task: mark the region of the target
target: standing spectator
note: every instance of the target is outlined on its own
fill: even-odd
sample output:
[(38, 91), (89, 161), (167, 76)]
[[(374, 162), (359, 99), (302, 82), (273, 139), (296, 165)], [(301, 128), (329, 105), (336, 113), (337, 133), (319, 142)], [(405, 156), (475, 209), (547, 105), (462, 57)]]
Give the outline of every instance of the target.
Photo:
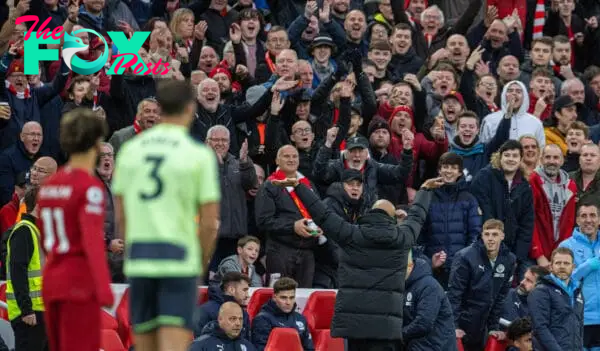
[(456, 337), (454, 332), (454, 323), (451, 306), (442, 286), (432, 277), (430, 265), (425, 261), (420, 259), (414, 260), (409, 252), (405, 290), (406, 294), (403, 313), (403, 328), (402, 333), (406, 351), (424, 350), (439, 351), (457, 351)]
[(252, 321), (252, 341), (258, 351), (263, 351), (267, 343), (271, 331), (275, 328), (293, 328), (298, 332), (302, 345), (304, 351), (314, 351), (313, 341), (305, 317), (296, 311), (297, 307), (296, 302), (296, 290), (298, 286), (296, 282), (291, 278), (283, 277), (275, 282), (273, 286), (273, 298), (263, 305), (259, 313)]
[(533, 206), (536, 214), (535, 216), (530, 253), (530, 257), (536, 261), (541, 267), (549, 268), (550, 264), (549, 258), (554, 249), (563, 241), (572, 235), (574, 224), (577, 189), (575, 182), (569, 178), (568, 173), (561, 169), (564, 162), (562, 152), (556, 144), (550, 144), (543, 148), (541, 160), (542, 165), (535, 170), (530, 177), (530, 181), (533, 198)]
[(541, 277), (545, 276), (549, 274), (549, 270), (541, 266), (534, 265), (529, 267), (525, 273), (523, 278), (517, 287), (510, 290), (505, 299), (501, 318), (505, 319), (512, 322), (519, 318), (528, 317), (530, 316), (530, 309), (527, 302), (527, 298), (531, 291), (535, 288)]
[[(26, 175), (23, 171), (22, 173), (16, 176), (15, 183), (15, 190), (12, 198), (10, 202), (1, 207), (0, 212), (0, 233), (4, 233), (11, 227), (15, 224), (17, 216), (20, 211), (21, 201), (23, 199), (26, 189), (27, 184), (26, 181)], [(0, 272), (0, 277), (5, 276), (5, 272)]]
[(600, 206), (600, 148), (598, 145), (590, 143), (581, 147), (581, 154), (579, 160), (580, 168), (570, 174), (571, 179), (577, 184), (577, 202), (590, 201)]
[(43, 134), (41, 125), (37, 122), (30, 121), (24, 124), (20, 134), (20, 140), (10, 147), (0, 153), (0, 206), (9, 202), (14, 191), (15, 180), (17, 175), (30, 169), (34, 160), (38, 155), (43, 139)]
[(448, 279), (455, 254), (476, 241), (481, 232), (481, 214), (476, 198), (468, 191), (468, 184), (464, 179), (462, 157), (453, 153), (444, 153), (439, 160), (438, 173), (445, 183), (441, 188), (433, 190), (433, 196), (426, 222), (418, 242), (424, 246), (424, 254), (432, 260), (433, 274), (445, 290), (448, 285)]
[(202, 336), (192, 343), (189, 351), (212, 351), (216, 350), (223, 351), (235, 351), (240, 350), (255, 351), (254, 346), (246, 339), (242, 333), (245, 321), (244, 318), (246, 312), (235, 302), (226, 302), (219, 307), (218, 316), (218, 324), (216, 328), (208, 333)]
[(137, 112), (133, 125), (118, 130), (113, 134), (109, 140), (109, 142), (112, 146), (116, 155), (121, 147), (124, 143), (143, 131), (152, 127), (160, 122), (160, 108), (155, 98), (146, 98), (138, 103)]
[[(432, 194), (430, 190), (440, 187), (443, 183), (439, 177), (426, 181), (421, 187), (423, 191), (418, 192), (406, 218), (398, 225), (394, 206), (388, 200), (378, 200), (371, 210), (357, 220), (357, 224), (349, 223), (328, 208), (305, 186), (300, 184), (297, 179), (287, 179), (278, 183), (282, 186), (292, 186), (313, 217), (316, 224), (321, 226), (328, 237), (339, 245), (342, 251), (339, 270), (339, 288), (331, 328), (333, 337), (348, 338), (349, 350), (402, 350), (402, 337), (397, 332), (403, 328), (402, 305), (404, 301), (404, 283), (407, 270), (407, 258), (419, 235), (430, 205)], [(374, 284), (382, 288), (373, 289)]]
[(584, 303), (579, 282), (571, 277), (574, 269), (574, 254), (569, 248), (559, 247), (551, 255), (551, 274), (544, 277), (528, 297), (528, 305), (536, 307), (531, 309), (531, 313), (533, 328), (533, 335), (539, 344), (541, 350), (552, 351), (579, 351), (583, 349), (583, 325)]
[(244, 236), (237, 241), (237, 254), (227, 257), (220, 262), (217, 273), (217, 280), (220, 281), (223, 276), (230, 272), (238, 272), (243, 274), (250, 278), (250, 287), (263, 287), (262, 277), (258, 274), (254, 265), (259, 256), (260, 248), (260, 240), (253, 236)]
[(486, 335), (489, 334), (504, 340), (504, 333), (500, 331), (499, 321), (504, 301), (509, 290), (513, 273), (516, 267), (516, 257), (504, 244), (504, 224), (500, 220), (490, 219), (483, 224), (481, 239), (457, 253), (453, 263), (449, 281), (448, 297), (453, 309), (456, 332), (456, 339), (461, 337), (465, 350), (481, 350), (484, 345)]
[(207, 144), (215, 153), (219, 166), (221, 197), (220, 223), (217, 244), (209, 265), (210, 279), (214, 276), (221, 261), (230, 255), (235, 254), (238, 240), (247, 234), (247, 207), (245, 193), (254, 187), (256, 180), (256, 175), (253, 163), (248, 156), (248, 146), (247, 139), (243, 142), (238, 159), (230, 153), (230, 130), (223, 125), (215, 125), (209, 129), (206, 138)]
[[(209, 323), (217, 320), (219, 308), (225, 303), (230, 302), (234, 302), (243, 307), (247, 305), (249, 297), (248, 293), (249, 289), (250, 279), (244, 274), (237, 272), (229, 272), (222, 276), (221, 281), (211, 285), (208, 291), (208, 301), (200, 306), (196, 312), (194, 331), (194, 336), (199, 337), (207, 332), (206, 328)], [(243, 323), (241, 333), (244, 338), (250, 340), (250, 320), (246, 311), (243, 312)], [(213, 327), (208, 327), (210, 331)]]
[(578, 281), (583, 279), (582, 288), (582, 293), (585, 298), (584, 311), (584, 328), (583, 335), (585, 349), (595, 351), (600, 350), (600, 336), (598, 333), (600, 326), (600, 296), (598, 292), (600, 288), (599, 280), (600, 276), (600, 261), (598, 257), (600, 250), (600, 242), (598, 237), (600, 221), (600, 211), (598, 205), (594, 203), (585, 202), (581, 202), (578, 207), (577, 214), (577, 223), (578, 227), (573, 231), (573, 236), (560, 244), (561, 247), (565, 247), (573, 251), (574, 257), (575, 270), (571, 278)]
[(293, 188), (281, 189), (273, 184), (273, 180), (282, 180), (286, 178), (296, 178), (314, 190), (314, 185), (305, 176), (298, 172), (299, 158), (297, 150), (291, 144), (279, 148), (276, 161), (278, 168), (261, 187), (257, 196), (255, 206), (257, 225), (260, 230), (265, 232), (268, 236), (266, 251), (267, 259), (267, 275), (271, 285), (279, 277), (293, 277), (301, 288), (312, 288), (315, 263), (313, 250), (318, 241), (317, 236), (323, 232), (319, 228), (315, 237), (307, 224), (311, 217), (306, 208), (306, 204), (301, 201)]
[(491, 165), (481, 170), (471, 184), (471, 191), (477, 199), (482, 211), (484, 221), (494, 218), (504, 222), (503, 232), (505, 236), (503, 240), (505, 245), (516, 255), (519, 266), (517, 273), (517, 279), (522, 279), (528, 260), (534, 223), (534, 213), (532, 191), (530, 185), (520, 169), (523, 153), (523, 149), (520, 143), (514, 140), (509, 140), (502, 145), (497, 153), (492, 158)]

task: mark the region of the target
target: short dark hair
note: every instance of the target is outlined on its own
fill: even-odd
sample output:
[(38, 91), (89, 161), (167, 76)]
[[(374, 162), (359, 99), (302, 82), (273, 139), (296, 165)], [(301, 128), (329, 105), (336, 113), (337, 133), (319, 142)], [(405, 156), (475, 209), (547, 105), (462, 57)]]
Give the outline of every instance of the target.
[(588, 67), (587, 67), (584, 72), (584, 77), (585, 81), (589, 83), (592, 80), (597, 76), (600, 75), (600, 67), (593, 65)]
[(572, 259), (574, 262), (574, 255), (572, 250), (566, 247), (558, 247), (552, 252), (551, 257), (551, 262), (553, 261), (554, 257), (558, 254), (569, 255)]
[(365, 67), (375, 67), (376, 69), (376, 65), (375, 62), (369, 59), (364, 59), (362, 62), (362, 66)]
[(374, 40), (376, 41), (372, 41), (369, 46), (369, 51), (373, 50), (392, 51), (391, 47), (388, 41), (382, 40)]
[(511, 150), (515, 150), (515, 149), (519, 151), (521, 157), (523, 157), (523, 148), (520, 142), (512, 139), (507, 141), (502, 144), (498, 151), (499, 155), (500, 155), (506, 151)]
[(257, 244), (258, 245), (260, 245), (260, 241), (257, 237), (248, 235), (241, 238), (237, 241), (237, 247), (243, 248), (246, 245), (251, 242), (253, 242)]
[(99, 139), (104, 139), (108, 133), (108, 127), (105, 120), (99, 117), (97, 113), (88, 108), (77, 108), (63, 115), (60, 125), (60, 145), (63, 151), (69, 154), (76, 154), (86, 152), (95, 146)]
[(536, 45), (534, 44), (540, 43), (551, 47), (552, 49), (553, 47), (553, 40), (551, 37), (547, 36), (542, 36), (544, 37), (534, 38), (531, 43), (531, 48), (532, 48)]
[(582, 201), (577, 204), (576, 212), (576, 216), (579, 216), (580, 209), (583, 207), (595, 207), (598, 214), (600, 214), (600, 206), (595, 202), (587, 199)]
[(529, 267), (528, 267), (527, 271), (528, 269), (532, 273), (536, 275), (536, 281), (539, 281), (540, 278), (549, 274), (550, 274), (550, 271), (546, 268), (538, 265), (534, 265)]
[(570, 44), (570, 41), (568, 37), (564, 35), (556, 35), (555, 37), (554, 35), (553, 42), (555, 43), (566, 44)]
[(412, 29), (410, 25), (406, 23), (399, 23), (395, 25), (393, 29), (393, 33), (400, 30), (405, 30), (412, 31)]
[(446, 152), (440, 157), (438, 165), (438, 168), (440, 168), (444, 165), (454, 165), (458, 166), (460, 171), (464, 170), (463, 169), (463, 157), (453, 152)]
[(294, 279), (286, 277), (282, 277), (276, 281), (273, 287), (274, 293), (275, 294), (277, 294), (283, 291), (285, 291), (296, 290), (298, 286), (297, 282)]
[(553, 74), (548, 68), (544, 67), (539, 67), (535, 69), (534, 69), (531, 75), (531, 79), (533, 79), (539, 76), (542, 76), (546, 78), (551, 79), (555, 76)]
[(507, 338), (512, 341), (515, 341), (527, 334), (532, 332), (532, 325), (531, 321), (528, 316), (514, 320), (508, 327), (507, 332)]
[(240, 283), (240, 282), (245, 281), (250, 285), (251, 281), (249, 277), (246, 275), (239, 272), (227, 272), (221, 279), (221, 286), (223, 291), (225, 291), (229, 286)]
[(476, 120), (478, 128), (480, 126), (480, 122), (479, 117), (475, 112), (469, 110), (465, 110), (458, 116), (457, 121), (457, 127), (459, 123), (460, 125), (460, 120), (464, 118), (472, 118)]
[(156, 99), (161, 107), (162, 114), (165, 116), (172, 116), (182, 114), (190, 103), (195, 102), (196, 96), (195, 89), (189, 82), (173, 80), (173, 78), (160, 82), (157, 88), (157, 92)]
[(26, 207), (26, 211), (28, 214), (32, 213), (36, 205), (39, 188), (38, 186), (31, 186), (26, 189), (24, 196), (23, 201)]

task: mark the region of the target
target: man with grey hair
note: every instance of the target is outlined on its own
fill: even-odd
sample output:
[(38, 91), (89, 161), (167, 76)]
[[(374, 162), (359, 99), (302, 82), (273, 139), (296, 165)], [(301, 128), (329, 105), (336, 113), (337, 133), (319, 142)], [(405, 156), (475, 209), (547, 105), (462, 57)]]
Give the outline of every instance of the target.
[(548, 269), (550, 265), (550, 259), (552, 252), (562, 241), (571, 236), (572, 230), (574, 226), (577, 189), (575, 182), (571, 180), (567, 172), (561, 169), (564, 163), (564, 158), (561, 148), (555, 144), (549, 144), (543, 148), (541, 156), (541, 165), (534, 170), (529, 179), (533, 195), (533, 203), (535, 214), (530, 257), (535, 260), (537, 265)]
[(570, 78), (561, 83), (560, 95), (567, 95), (571, 97), (576, 104), (577, 107), (578, 119), (579, 120), (585, 123), (589, 126), (593, 126), (600, 123), (600, 113), (597, 112), (595, 108), (590, 108), (586, 103), (586, 91), (584, 83), (578, 78)]
[(123, 144), (141, 132), (152, 127), (160, 121), (160, 107), (155, 98), (145, 98), (138, 104), (136, 117), (133, 125), (126, 127), (114, 132), (109, 141), (113, 148), (114, 155), (116, 155)]
[(215, 152), (219, 165), (221, 192), (221, 216), (216, 247), (209, 266), (209, 280), (212, 280), (221, 260), (236, 253), (238, 239), (247, 235), (247, 213), (246, 192), (254, 188), (257, 181), (255, 168), (248, 155), (248, 143), (245, 139), (240, 148), (238, 159), (230, 153), (230, 132), (228, 128), (222, 125), (215, 125), (208, 129), (206, 137), (206, 144)]

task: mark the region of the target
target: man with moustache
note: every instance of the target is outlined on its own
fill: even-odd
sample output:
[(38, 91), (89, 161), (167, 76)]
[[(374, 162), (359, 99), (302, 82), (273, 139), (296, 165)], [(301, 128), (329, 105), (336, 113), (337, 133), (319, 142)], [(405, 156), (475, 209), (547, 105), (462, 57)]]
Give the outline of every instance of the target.
[(572, 250), (566, 247), (559, 247), (553, 251), (551, 258), (551, 274), (542, 277), (535, 289), (528, 295), (528, 306), (536, 306), (530, 310), (533, 327), (533, 335), (539, 343), (540, 350), (553, 351), (579, 351), (583, 349), (584, 341), (583, 335), (584, 303), (580, 283), (572, 274), (574, 269), (574, 254)]

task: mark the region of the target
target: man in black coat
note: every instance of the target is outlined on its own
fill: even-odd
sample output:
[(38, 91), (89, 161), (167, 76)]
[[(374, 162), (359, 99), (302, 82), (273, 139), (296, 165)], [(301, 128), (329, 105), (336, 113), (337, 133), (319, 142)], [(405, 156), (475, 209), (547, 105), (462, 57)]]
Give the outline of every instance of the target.
[(371, 210), (359, 218), (356, 224), (350, 224), (324, 205), (314, 193), (295, 179), (288, 179), (275, 182), (280, 186), (292, 186), (300, 199), (305, 205), (313, 220), (323, 231), (329, 240), (334, 240), (342, 249), (338, 271), (339, 287), (331, 329), (332, 337), (348, 338), (349, 351), (366, 350), (402, 350), (402, 341), (404, 286), (409, 251), (415, 243), (426, 218), (432, 194), (429, 190), (440, 187), (443, 183), (440, 177), (426, 181), (421, 187), (424, 191), (418, 192), (405, 220), (401, 224), (397, 223), (394, 206), (387, 200), (378, 200)]

